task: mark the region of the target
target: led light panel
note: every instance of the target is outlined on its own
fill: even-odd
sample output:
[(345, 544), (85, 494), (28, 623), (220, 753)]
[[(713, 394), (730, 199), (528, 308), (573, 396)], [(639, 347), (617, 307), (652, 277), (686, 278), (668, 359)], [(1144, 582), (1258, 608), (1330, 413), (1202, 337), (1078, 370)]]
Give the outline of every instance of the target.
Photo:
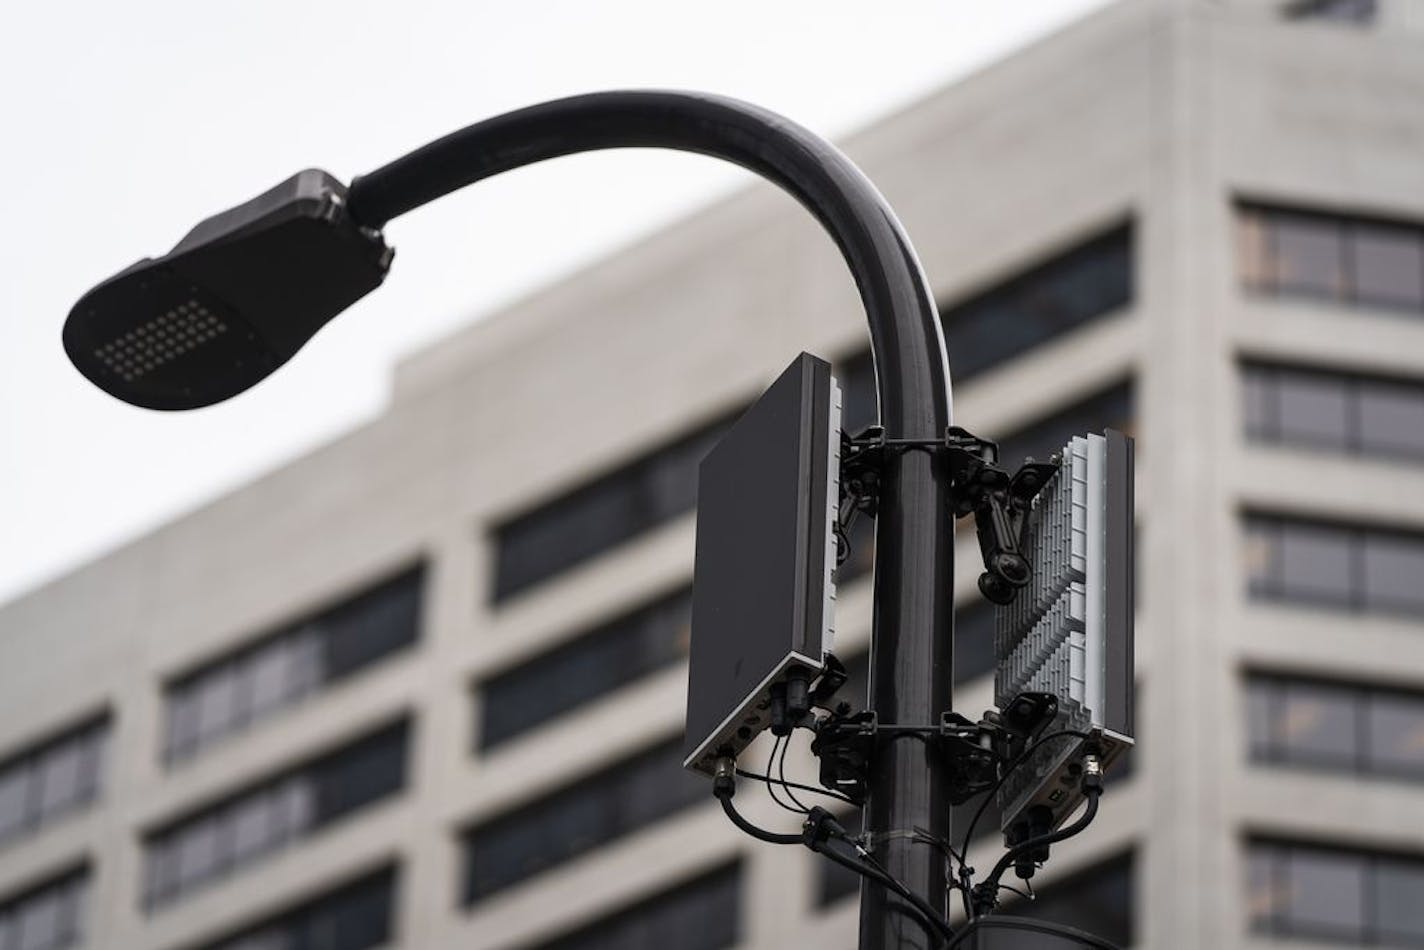
[(244, 203), (199, 223), (166, 256), (144, 259), (89, 290), (72, 309), (63, 331), (64, 348), (76, 368), (99, 388), (133, 405), (162, 410), (192, 409), (222, 401), (256, 384), (293, 356), (326, 322), (382, 283), (393, 254), (379, 233), (360, 226), (346, 211), (346, 187), (324, 171), (309, 169)]

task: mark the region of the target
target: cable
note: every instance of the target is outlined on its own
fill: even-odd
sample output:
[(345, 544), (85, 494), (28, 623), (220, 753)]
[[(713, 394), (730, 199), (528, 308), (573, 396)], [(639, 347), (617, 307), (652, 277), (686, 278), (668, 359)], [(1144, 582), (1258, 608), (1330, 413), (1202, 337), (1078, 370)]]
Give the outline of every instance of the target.
[(867, 854), (862, 861), (857, 861), (826, 846), (812, 849), (838, 864), (868, 879), (880, 884), (907, 902), (908, 907), (930, 935), (943, 940), (954, 940), (956, 932), (926, 901), (914, 894), (875, 862), (872, 866), (864, 861), (874, 861)]
[(769, 784), (775, 782), (779, 784), (805, 792), (821, 795), (859, 807), (861, 806), (851, 797), (840, 792), (785, 780), (779, 781), (773, 777), (752, 771), (736, 768), (735, 775)]
[(985, 893), (992, 895), (998, 891), (1000, 877), (1015, 861), (1018, 856), (1069, 838), (1083, 831), (1097, 815), (1102, 788), (1090, 786), (1084, 789), (1088, 805), (1078, 820), (1056, 831), (1024, 841), (1006, 851), (996, 864), (982, 886)]
[(1035, 895), (1031, 892), (1031, 884), (1028, 891), (1021, 890), (1010, 885), (1000, 883), (998, 886), (1000, 890), (1004, 890), (1017, 895), (1025, 900), (1032, 901), (1036, 899)]
[(1039, 737), (1031, 743), (1006, 767), (993, 785), (989, 788), (969, 824), (961, 848), (961, 854), (967, 856), (974, 829), (987, 807), (1014, 769), (1023, 763), (1033, 752), (1052, 739), (1071, 736), (1083, 739), (1091, 739), (1090, 734), (1077, 730), (1058, 730)]
[(974, 869), (961, 861), (960, 868), (958, 889), (961, 895), (961, 903), (967, 920), (972, 921), (975, 917), (974, 907), (972, 898), (973, 892), (973, 873)]
[(950, 870), (954, 871), (953, 864), (956, 863), (962, 867), (964, 863), (964, 859), (954, 848), (951, 842), (945, 839), (937, 837), (921, 829), (915, 829), (912, 839), (935, 847), (941, 851), (945, 857), (951, 860)]
[(1015, 916), (996, 915), (979, 917), (967, 923), (942, 950), (954, 950), (979, 931), (985, 929), (1019, 930), (1040, 933), (1072, 939), (1085, 946), (1105, 950), (1123, 950), (1118, 945), (1085, 931), (1066, 925)]
[[(833, 861), (885, 887), (903, 899), (932, 935), (936, 931), (946, 938), (953, 938), (954, 931), (943, 917), (923, 899), (914, 894), (882, 867), (851, 838), (832, 813), (819, 806), (811, 810), (804, 823), (802, 833), (797, 835), (775, 833), (752, 824), (738, 812), (732, 802), (735, 791), (735, 760), (729, 756), (718, 759), (713, 777), (713, 794), (721, 803), (724, 812), (737, 828), (757, 839), (771, 844), (803, 844), (811, 850), (826, 855)], [(848, 843), (864, 856), (865, 861), (857, 861), (827, 846), (831, 838)]]
[(742, 816), (735, 808), (731, 800), (731, 795), (717, 794), (726, 815), (739, 829), (757, 839), (768, 843), (797, 845), (805, 843), (801, 834), (783, 834), (771, 832), (754, 825)]
[(800, 809), (803, 814), (809, 814), (810, 808), (800, 801), (791, 790), (785, 775), (786, 759), (790, 744), (790, 735), (784, 738), (778, 764), (777, 775), (783, 791), (792, 803)]
[[(881, 884), (906, 901), (927, 921), (946, 938), (953, 938), (954, 931), (945, 918), (923, 898), (909, 890), (907, 886), (898, 880), (840, 825), (835, 816), (823, 808), (816, 807), (807, 818), (805, 841), (810, 850), (825, 854), (833, 860)], [(859, 857), (859, 862), (841, 854), (829, 845), (834, 840), (850, 845)]]
[[(772, 801), (785, 810), (800, 815), (804, 815), (809, 811), (803, 807), (799, 808), (788, 804), (777, 795), (773, 782), (769, 781), (766, 786)], [(767, 761), (766, 772), (769, 776), (773, 772), (778, 751), (786, 737), (777, 736), (774, 741)]]

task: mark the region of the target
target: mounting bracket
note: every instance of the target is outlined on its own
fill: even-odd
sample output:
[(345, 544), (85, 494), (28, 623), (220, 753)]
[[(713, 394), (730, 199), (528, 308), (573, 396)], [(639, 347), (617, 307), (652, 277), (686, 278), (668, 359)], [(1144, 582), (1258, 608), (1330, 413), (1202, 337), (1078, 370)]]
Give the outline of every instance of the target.
[(1022, 693), (1001, 713), (989, 713), (978, 723), (954, 712), (944, 712), (937, 725), (882, 724), (873, 710), (854, 712), (843, 702), (830, 716), (816, 723), (811, 749), (820, 762), (820, 784), (844, 794), (857, 805), (865, 803), (870, 778), (879, 754), (888, 743), (908, 739), (921, 741), (936, 754), (944, 757), (949, 765), (951, 802), (957, 805), (995, 785), (999, 765), (1013, 759), (1026, 740), (1057, 715), (1058, 701), (1051, 693)]
[(949, 427), (940, 439), (887, 439), (881, 426), (870, 426), (854, 436), (841, 433), (841, 489), (839, 514), (835, 528), (838, 543), (837, 564), (843, 563), (850, 554), (849, 530), (859, 514), (876, 517), (884, 463), (889, 452), (921, 451), (944, 455), (950, 468), (953, 510), (956, 517), (974, 516), (985, 570), (978, 580), (980, 592), (990, 601), (1002, 605), (1012, 602), (1018, 591), (1030, 582), (1033, 571), (1024, 551), (1026, 517), (1035, 496), (1051, 479), (1060, 464), (1056, 457), (1045, 464), (1029, 460), (1011, 476), (998, 464), (998, 444), (977, 437), (960, 427)]

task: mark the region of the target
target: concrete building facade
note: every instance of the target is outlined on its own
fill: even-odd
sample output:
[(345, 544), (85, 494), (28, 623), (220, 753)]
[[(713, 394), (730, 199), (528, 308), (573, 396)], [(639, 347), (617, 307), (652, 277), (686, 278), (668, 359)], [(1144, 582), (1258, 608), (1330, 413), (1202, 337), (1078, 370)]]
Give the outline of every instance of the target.
[[(730, 829), (703, 781), (679, 774), (696, 461), (718, 433), (802, 349), (837, 363), (851, 421), (873, 420), (863, 316), (844, 266), (810, 217), (770, 186), (755, 185), (403, 362), (388, 411), (363, 428), (0, 609), (0, 947), (234, 948), (854, 947), (857, 914), (853, 892), (803, 849), (764, 846)], [(1074, 431), (1126, 425), (1139, 437), (1138, 748), (1090, 832), (1059, 847), (1039, 878), (1036, 910), (1145, 948), (1424, 945), (1424, 361), (1424, 19), (1409, 1), (1232, 4), (1138, 0), (1114, 6), (856, 135), (845, 146), (900, 212), (944, 307), (959, 424), (1040, 457)], [(959, 571), (958, 710), (975, 717), (992, 702), (974, 568)], [(862, 544), (841, 580), (837, 652), (855, 664), (869, 641), (868, 553)], [(764, 825), (795, 826), (749, 786), (738, 799)], [(992, 864), (994, 839), (980, 837), (969, 863)], [(960, 532), (960, 564), (977, 562), (972, 534)], [(791, 773), (814, 774), (798, 738)]]

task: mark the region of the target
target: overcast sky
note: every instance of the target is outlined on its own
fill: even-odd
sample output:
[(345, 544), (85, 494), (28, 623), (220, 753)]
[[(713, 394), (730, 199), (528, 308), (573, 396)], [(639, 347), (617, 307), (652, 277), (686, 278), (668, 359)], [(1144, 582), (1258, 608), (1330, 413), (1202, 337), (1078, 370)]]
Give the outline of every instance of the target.
[(72, 303), (92, 284), (142, 257), (163, 254), (196, 220), (246, 199), (304, 167), (320, 166), (346, 180), (446, 131), (501, 111), (562, 95), (608, 88), (663, 87), (718, 91), (774, 109), (823, 134), (838, 137), (1098, 7), (1103, 0), (1015, 0), (1011, 3), (909, 0), (885, 4), (834, 0), (724, 1), (699, 5), (641, 0), (493, 3), (269, 0), (28, 4), (9, 9), (0, 39), (0, 87), (3, 91), (4, 280), (0, 282), (0, 603), (110, 549), (380, 413), (395, 360), (549, 280), (595, 259), (746, 182), (745, 172), (695, 156), (622, 152), (563, 159), (484, 183), (392, 223), (386, 237), (400, 251), (386, 286), (332, 323), (286, 367), (250, 393), (206, 410), (171, 415), (127, 407), (85, 383), (63, 356), (58, 333)]

